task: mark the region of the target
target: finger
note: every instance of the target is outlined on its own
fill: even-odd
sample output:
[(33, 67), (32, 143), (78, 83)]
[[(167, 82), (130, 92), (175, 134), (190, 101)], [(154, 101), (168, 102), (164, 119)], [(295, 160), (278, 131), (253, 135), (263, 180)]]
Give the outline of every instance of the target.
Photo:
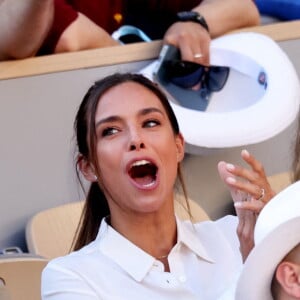
[(273, 190), (268, 182), (269, 181), (258, 181), (257, 185), (251, 182), (244, 181), (241, 181), (233, 177), (227, 177), (226, 180), (227, 184), (240, 191), (250, 195), (257, 200), (261, 200), (265, 203), (269, 202), (276, 194)]
[(257, 199), (259, 199), (262, 195), (262, 188), (259, 187), (259, 186), (248, 181), (242, 181), (237, 179), (233, 177), (227, 177), (226, 180), (227, 184), (233, 187), (234, 188), (244, 192), (247, 194), (249, 194), (253, 197)]
[(234, 205), (236, 209), (243, 210), (248, 210), (256, 214), (259, 214), (265, 205), (265, 203), (259, 200), (252, 198), (252, 200), (250, 201), (245, 201), (235, 202)]
[(227, 164), (226, 169), (227, 167), (227, 170), (236, 176), (240, 177), (251, 182), (257, 181), (258, 180), (265, 177), (259, 177), (261, 176), (252, 170), (236, 165), (231, 164)]
[(217, 166), (219, 174), (221, 178), (224, 182), (226, 182), (226, 178), (232, 176), (230, 172), (227, 168), (227, 163), (223, 161), (220, 161)]
[(272, 188), (269, 182), (267, 177), (263, 166), (261, 162), (257, 160), (254, 156), (250, 154), (247, 150), (243, 150), (241, 154), (243, 159), (250, 165), (255, 172), (258, 177), (257, 179), (252, 180), (252, 184), (255, 181), (255, 183), (259, 186), (262, 191), (263, 188), (265, 192), (264, 195), (264, 199), (263, 199), (265, 203), (269, 201), (272, 197), (274, 197), (276, 193), (275, 192)]
[(182, 60), (192, 61), (193, 62), (204, 65), (209, 65), (210, 37), (206, 30), (197, 24), (193, 23), (185, 23), (181, 26), (185, 26), (182, 34), (178, 35), (178, 44), (181, 51), (181, 56)]
[(206, 66), (209, 66), (210, 62), (209, 47), (207, 44), (201, 43), (201, 49), (198, 45), (197, 49), (194, 48), (193, 51), (194, 55), (193, 56), (193, 62)]
[(242, 150), (241, 155), (245, 162), (247, 162), (251, 167), (254, 171), (264, 176), (265, 176), (265, 171), (261, 162), (259, 161), (252, 155), (246, 150)]
[(193, 56), (193, 62), (198, 63), (196, 64), (206, 65), (207, 63), (205, 62), (208, 60), (204, 57), (206, 57), (202, 50), (200, 49), (198, 50), (193, 50), (194, 55)]
[(226, 167), (227, 163), (223, 161), (220, 161), (218, 164), (218, 171), (220, 176), (222, 180), (227, 186), (228, 187), (232, 198), (234, 202), (237, 201), (241, 201), (245, 199), (245, 194), (243, 193), (237, 188), (236, 187), (234, 183), (232, 185), (232, 182), (235, 182), (235, 178), (233, 178), (231, 173), (228, 171)]
[[(203, 41), (199, 42), (198, 39), (197, 39), (194, 44), (195, 45), (199, 44), (199, 46), (197, 47), (194, 46), (192, 50), (193, 52), (193, 62), (206, 66), (209, 66), (210, 64), (210, 57), (209, 46), (209, 42), (205, 41)], [(201, 47), (198, 47), (200, 46), (201, 44)]]
[(186, 39), (180, 39), (178, 46), (179, 46), (181, 56), (181, 60), (194, 62), (194, 54), (202, 54), (201, 49), (201, 48), (198, 50), (193, 50), (189, 43)]
[[(202, 34), (201, 39), (201, 49), (203, 56), (201, 63), (202, 64), (206, 66), (209, 66), (210, 64), (210, 44), (211, 40), (209, 35), (204, 28), (204, 34)], [(203, 39), (202, 37), (203, 35)]]
[(264, 171), (260, 174), (255, 171), (246, 169), (242, 167), (233, 165), (232, 164), (228, 164), (227, 166), (227, 170), (231, 172), (234, 176), (241, 178), (241, 180), (237, 180), (235, 183), (233, 179), (232, 181), (232, 185), (233, 184), (238, 188), (243, 190), (251, 194), (257, 199), (261, 196), (263, 188), (265, 191), (265, 195), (266, 199), (271, 199), (275, 194), (270, 185), (266, 176), (265, 175)]
[(226, 168), (227, 173), (223, 172), (226, 176), (224, 180), (227, 185), (246, 193), (249, 194), (258, 200), (262, 196), (262, 192), (264, 189), (264, 201), (266, 202), (272, 198), (275, 194), (268, 182), (266, 177), (262, 175), (259, 175), (251, 170), (248, 170), (239, 166), (236, 166), (232, 164), (226, 164), (225, 167), (223, 162), (222, 164), (223, 168)]
[(217, 166), (219, 174), (222, 180), (228, 187), (232, 196), (236, 194), (237, 190), (234, 183), (235, 183), (235, 178), (233, 178), (231, 173), (228, 171), (227, 167), (227, 163), (223, 161), (220, 161)]

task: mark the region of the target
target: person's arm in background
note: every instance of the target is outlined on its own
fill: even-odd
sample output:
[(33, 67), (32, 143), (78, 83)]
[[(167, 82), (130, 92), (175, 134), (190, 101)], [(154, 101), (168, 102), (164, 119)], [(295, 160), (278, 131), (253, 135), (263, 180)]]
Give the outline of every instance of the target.
[[(260, 20), (258, 11), (254, 1), (250, 0), (205, 0), (192, 10), (199, 12), (204, 17), (209, 28), (209, 34), (205, 28), (198, 24), (193, 22), (175, 22), (168, 30), (164, 38), (165, 43), (177, 46), (181, 51), (182, 59), (201, 63), (205, 64), (209, 64), (209, 47), (211, 38), (214, 38), (222, 35), (232, 30), (250, 26), (258, 25)], [(202, 54), (202, 58), (195, 58), (194, 54)]]
[[(195, 52), (204, 54), (203, 60), (208, 63), (208, 54), (210, 38), (218, 36), (233, 29), (239, 28), (252, 25), (257, 25), (259, 21), (259, 16), (255, 4), (250, 0), (204, 0), (201, 4), (194, 9), (200, 12), (206, 20), (210, 29), (210, 35), (198, 24), (191, 22), (176, 22), (170, 27), (165, 36), (165, 42), (180, 47), (184, 59), (193, 61)], [(88, 49), (113, 46), (119, 44), (105, 30), (96, 24), (85, 15), (76, 11), (62, 0), (55, 0), (56, 3), (60, 5), (59, 10), (65, 10), (67, 14), (76, 13), (76, 19), (72, 20), (61, 32), (57, 41), (55, 48), (53, 49), (54, 53), (74, 51), (78, 51)], [(200, 45), (203, 50), (201, 53)]]
[(204, 0), (199, 6), (194, 9), (204, 16), (208, 24), (210, 32), (210, 36), (213, 38), (235, 29), (251, 26), (258, 25), (260, 20), (258, 10), (253, 0)]
[(64, 30), (59, 39), (54, 50), (54, 53), (66, 52), (97, 48), (113, 46), (119, 45), (119, 43), (111, 37), (111, 35), (83, 14), (79, 13), (75, 21), (74, 21)]
[(40, 47), (50, 28), (52, 23), (54, 11), (53, 6), (53, 0), (0, 0), (0, 60), (15, 59), (19, 59), (34, 56)]

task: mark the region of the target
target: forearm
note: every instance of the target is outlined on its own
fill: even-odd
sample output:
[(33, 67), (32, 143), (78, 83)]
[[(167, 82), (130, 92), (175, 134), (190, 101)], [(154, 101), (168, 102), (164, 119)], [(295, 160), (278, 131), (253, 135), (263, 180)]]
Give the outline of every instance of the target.
[(201, 4), (194, 9), (203, 15), (208, 24), (210, 31), (210, 36), (213, 38), (221, 35), (229, 31), (240, 28), (250, 26), (254, 26), (259, 24), (259, 14), (257, 8), (252, 0), (204, 0)]
[(48, 32), (52, 23), (54, 13), (53, 0), (26, 0), (18, 1), (4, 0), (0, 2), (0, 60), (16, 58), (15, 59), (28, 57), (35, 55), (42, 43)]
[(77, 19), (68, 26), (64, 31), (59, 39), (55, 49), (55, 53), (66, 52), (78, 51), (88, 49), (98, 48), (119, 45), (119, 43), (112, 38), (106, 31), (93, 22), (83, 14), (79, 13)]

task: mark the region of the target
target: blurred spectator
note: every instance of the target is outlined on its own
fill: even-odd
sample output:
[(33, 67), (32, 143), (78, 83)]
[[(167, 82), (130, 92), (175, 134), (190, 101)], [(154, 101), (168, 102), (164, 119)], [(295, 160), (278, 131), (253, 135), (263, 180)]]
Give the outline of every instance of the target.
[[(247, 26), (257, 25), (259, 21), (259, 15), (253, 0), (155, 0), (150, 1), (134, 0), (123, 1), (119, 0), (55, 0), (55, 16), (53, 25), (49, 34), (39, 53), (46, 54), (72, 51), (117, 45), (116, 41), (110, 35), (123, 24), (132, 25), (141, 29), (152, 39), (164, 39), (166, 43), (170, 43), (180, 48), (183, 58), (187, 60), (193, 60), (196, 53), (198, 59), (208, 62), (208, 52), (210, 39), (223, 34), (231, 30)], [(196, 22), (179, 22), (176, 14), (180, 11), (192, 11), (198, 12), (202, 17), (202, 26)]]
[(53, 4), (53, 0), (0, 0), (0, 60), (15, 59), (23, 58), (35, 55), (42, 44), (43, 41), (46, 37), (52, 23), (54, 13)]

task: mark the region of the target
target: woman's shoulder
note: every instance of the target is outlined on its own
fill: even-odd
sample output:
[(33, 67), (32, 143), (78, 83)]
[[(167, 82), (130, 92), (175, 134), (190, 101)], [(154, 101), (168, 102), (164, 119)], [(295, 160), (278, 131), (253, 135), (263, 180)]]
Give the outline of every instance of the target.
[(238, 223), (238, 219), (236, 216), (228, 215), (216, 220), (209, 220), (196, 223), (192, 226), (195, 228), (196, 233), (201, 240), (206, 240), (212, 243), (218, 243), (229, 244), (235, 248), (239, 244), (238, 239), (236, 232), (237, 227)]
[[(101, 258), (102, 254), (97, 248), (96, 245), (95, 241), (93, 241), (79, 250), (71, 252), (68, 254), (64, 256), (58, 257), (51, 260), (47, 265), (45, 269), (45, 270), (50, 269), (67, 269), (71, 270), (80, 268), (80, 266), (89, 265), (91, 262), (94, 263), (94, 261), (98, 261), (98, 258)], [(99, 259), (100, 263), (101, 262), (105, 261), (103, 259)], [(95, 260), (95, 257), (97, 257), (97, 260)]]
[(200, 229), (203, 227), (207, 228), (209, 227), (213, 229), (214, 227), (215, 229), (219, 228), (223, 230), (232, 230), (232, 228), (236, 228), (236, 227), (238, 223), (238, 218), (235, 216), (231, 215), (227, 215), (215, 220), (205, 220), (194, 224), (195, 227)]

